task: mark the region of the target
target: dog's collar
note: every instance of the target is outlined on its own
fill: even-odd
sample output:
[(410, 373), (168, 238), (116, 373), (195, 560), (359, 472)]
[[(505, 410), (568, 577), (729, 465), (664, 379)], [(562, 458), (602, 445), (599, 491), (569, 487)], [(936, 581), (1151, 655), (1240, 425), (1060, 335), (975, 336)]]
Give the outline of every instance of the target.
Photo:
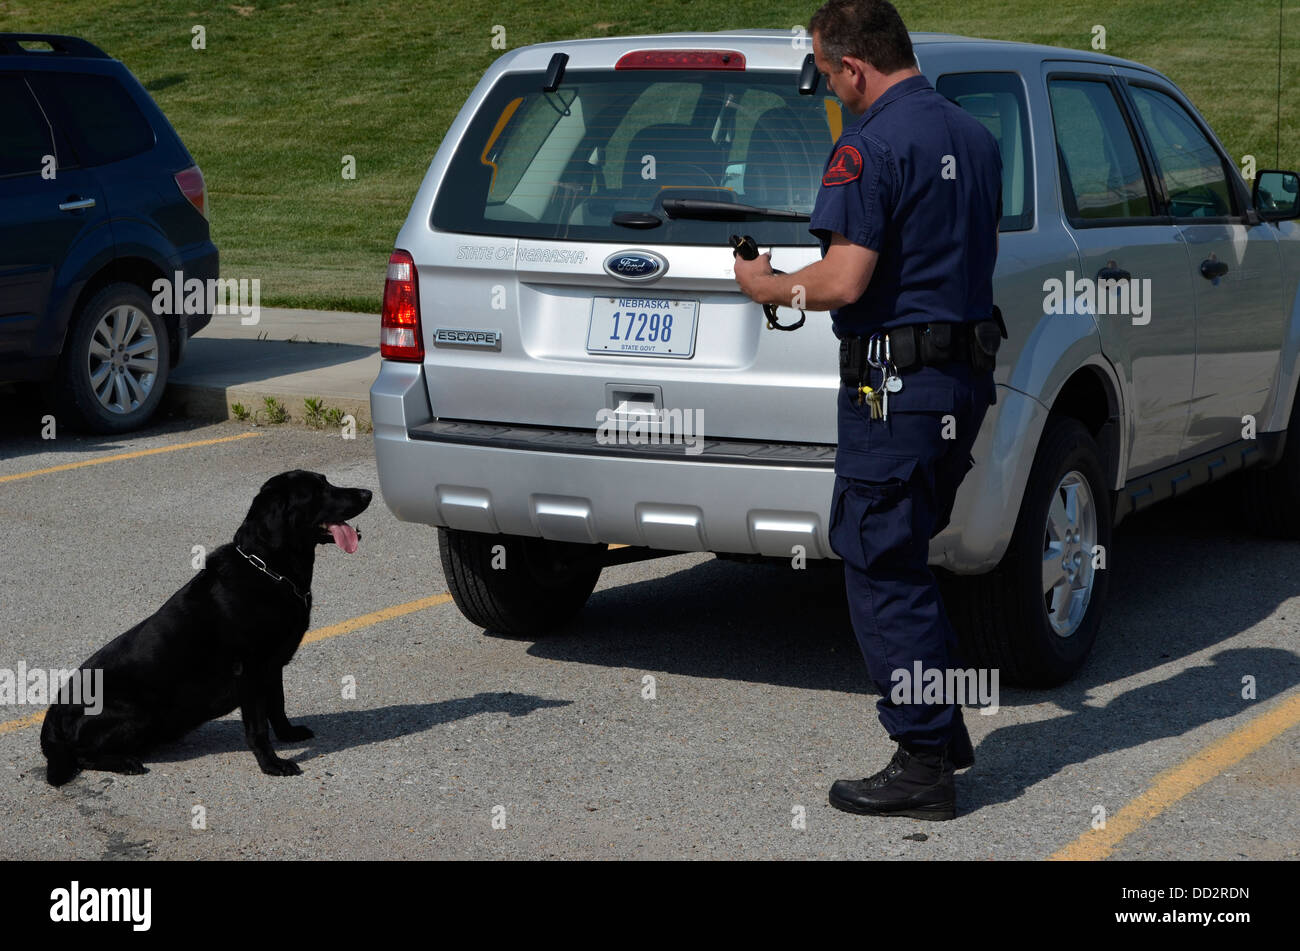
[(271, 570), (266, 564), (264, 560), (258, 556), (247, 554), (236, 544), (236, 551), (256, 568), (278, 582), (282, 582), (288, 585), (295, 595), (310, 609), (312, 594), (309, 589), (304, 595), (292, 580)]

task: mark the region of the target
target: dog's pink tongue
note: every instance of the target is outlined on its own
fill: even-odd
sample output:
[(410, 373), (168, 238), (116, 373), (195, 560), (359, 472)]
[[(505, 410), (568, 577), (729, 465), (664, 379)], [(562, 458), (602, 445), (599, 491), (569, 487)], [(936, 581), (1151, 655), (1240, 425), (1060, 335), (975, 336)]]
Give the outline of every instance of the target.
[(358, 534), (348, 523), (327, 524), (328, 529), (339, 547), (349, 554), (354, 553), (358, 547)]

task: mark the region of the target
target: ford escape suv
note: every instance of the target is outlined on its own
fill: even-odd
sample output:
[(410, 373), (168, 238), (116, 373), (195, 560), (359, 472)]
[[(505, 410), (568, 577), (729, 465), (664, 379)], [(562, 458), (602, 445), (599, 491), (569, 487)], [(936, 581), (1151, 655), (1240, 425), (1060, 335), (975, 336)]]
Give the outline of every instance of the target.
[[(851, 117), (819, 83), (809, 47), (783, 32), (743, 31), (574, 41), (521, 48), (500, 57), (474, 90), (435, 155), (390, 257), (384, 296), (380, 372), (371, 390), (378, 472), (385, 502), (399, 518), (438, 526), (443, 569), (458, 608), (473, 622), (511, 634), (539, 636), (581, 609), (606, 564), (673, 552), (710, 551), (726, 557), (833, 558), (827, 536), (836, 434), (837, 345), (823, 313), (792, 334), (773, 330), (733, 283), (730, 235), (747, 233), (773, 252), (774, 267), (793, 272), (819, 256), (806, 225), (832, 145)], [(1023, 684), (1056, 684), (1079, 669), (1095, 640), (1105, 601), (1112, 527), (1127, 514), (1242, 469), (1245, 513), (1264, 531), (1300, 538), (1300, 443), (1293, 407), (1300, 362), (1300, 240), (1295, 173), (1263, 170), (1249, 187), (1196, 109), (1168, 78), (1139, 64), (1099, 54), (938, 34), (913, 34), (919, 66), (937, 89), (979, 118), (1000, 143), (1004, 177), (995, 299), (1009, 328), (997, 369), (998, 399), (987, 415), (949, 527), (931, 542), (931, 562), (956, 576), (949, 608), (972, 658)]]
[(154, 308), (154, 281), (206, 282), (218, 275), (218, 253), (209, 236), (206, 189), (202, 174), (167, 119), (126, 67), (86, 40), (59, 35), (0, 33), (0, 381), (41, 381), (57, 415), (91, 431), (110, 433), (137, 428), (149, 419), (161, 399), (171, 369), (181, 361), (188, 338), (209, 322), (205, 294), (201, 306)]

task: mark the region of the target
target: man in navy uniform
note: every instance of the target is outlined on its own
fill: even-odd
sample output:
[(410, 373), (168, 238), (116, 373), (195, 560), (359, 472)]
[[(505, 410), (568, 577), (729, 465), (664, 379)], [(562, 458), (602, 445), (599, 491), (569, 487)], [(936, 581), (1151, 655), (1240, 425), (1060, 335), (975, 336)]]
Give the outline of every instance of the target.
[(994, 393), (992, 369), (1002, 323), (993, 321), (992, 281), (1001, 208), (1001, 161), (996, 140), (978, 121), (935, 91), (919, 70), (903, 20), (887, 0), (829, 0), (810, 20), (816, 65), (843, 106), (859, 118), (845, 128), (828, 161), (809, 228), (821, 243), (823, 259), (793, 274), (773, 274), (769, 255), (735, 262), (736, 281), (755, 302), (789, 307), (801, 290), (808, 310), (829, 309), (841, 347), (836, 474), (829, 533), (833, 550), (844, 561), (851, 618), (871, 678), (880, 691), (879, 720), (899, 747), (885, 769), (863, 780), (838, 780), (830, 790), (831, 805), (854, 813), (948, 820), (956, 816), (953, 771), (974, 764), (973, 749), (957, 703), (915, 703), (910, 688), (901, 703), (891, 699), (900, 671), (912, 679), (918, 660), (924, 672), (957, 668), (957, 643), (928, 560), (929, 540), (947, 525), (957, 488), (972, 464), (970, 450)]

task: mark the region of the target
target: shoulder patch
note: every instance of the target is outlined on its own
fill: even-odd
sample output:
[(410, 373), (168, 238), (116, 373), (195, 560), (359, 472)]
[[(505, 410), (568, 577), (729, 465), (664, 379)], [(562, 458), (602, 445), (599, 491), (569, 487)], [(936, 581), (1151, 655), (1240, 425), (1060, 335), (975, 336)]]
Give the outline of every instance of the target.
[(863, 160), (859, 151), (851, 145), (843, 145), (838, 148), (832, 156), (822, 180), (823, 186), (833, 186), (846, 184), (860, 178), (863, 170)]

